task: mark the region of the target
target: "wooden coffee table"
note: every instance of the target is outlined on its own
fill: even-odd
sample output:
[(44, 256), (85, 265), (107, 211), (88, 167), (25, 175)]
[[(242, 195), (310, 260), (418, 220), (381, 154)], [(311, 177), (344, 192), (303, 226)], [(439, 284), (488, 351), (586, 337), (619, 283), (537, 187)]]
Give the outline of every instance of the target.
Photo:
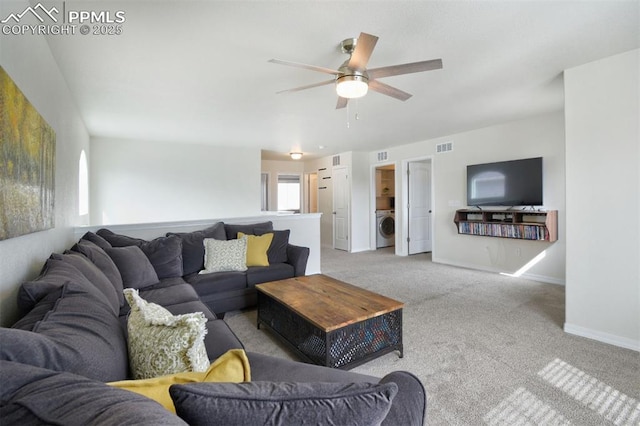
[(256, 285), (258, 300), (257, 328), (264, 325), (285, 342), (305, 361), (334, 368), (349, 369), (382, 355), (397, 350), (403, 357), (402, 330), (402, 309), (404, 304), (395, 300), (321, 274), (317, 274), (277, 281)]

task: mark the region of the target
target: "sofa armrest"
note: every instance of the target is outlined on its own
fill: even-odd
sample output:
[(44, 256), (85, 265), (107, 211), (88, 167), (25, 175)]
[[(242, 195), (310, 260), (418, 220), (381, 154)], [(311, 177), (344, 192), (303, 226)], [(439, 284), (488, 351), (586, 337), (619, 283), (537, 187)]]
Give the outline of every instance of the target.
[(385, 419), (381, 425), (386, 426), (403, 425), (408, 426), (423, 426), (426, 422), (426, 410), (427, 402), (425, 389), (423, 385), (417, 377), (410, 373), (405, 371), (395, 371), (388, 374), (380, 380), (380, 383), (395, 382), (398, 387), (398, 392), (393, 400), (391, 408)]
[(308, 247), (304, 247), (288, 244), (287, 247), (287, 263), (294, 267), (294, 276), (304, 276), (310, 251)]

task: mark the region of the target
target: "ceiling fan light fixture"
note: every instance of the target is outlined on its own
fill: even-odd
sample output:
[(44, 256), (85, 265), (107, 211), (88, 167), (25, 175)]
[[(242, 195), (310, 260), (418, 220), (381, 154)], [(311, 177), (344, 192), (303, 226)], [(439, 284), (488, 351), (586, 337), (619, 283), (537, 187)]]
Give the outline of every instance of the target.
[(302, 158), (303, 154), (300, 152), (291, 152), (290, 155), (291, 159), (296, 160), (300, 160)]
[(336, 91), (339, 97), (349, 99), (359, 98), (366, 95), (368, 91), (368, 79), (362, 75), (347, 75), (339, 77), (336, 81)]

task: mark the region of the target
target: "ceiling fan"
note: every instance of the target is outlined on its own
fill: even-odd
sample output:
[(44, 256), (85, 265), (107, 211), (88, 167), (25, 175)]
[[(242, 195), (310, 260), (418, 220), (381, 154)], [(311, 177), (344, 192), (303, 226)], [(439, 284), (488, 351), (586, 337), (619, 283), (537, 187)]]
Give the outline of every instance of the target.
[(337, 70), (311, 65), (275, 59), (268, 60), (273, 63), (307, 69), (336, 76), (330, 80), (281, 91), (276, 93), (289, 93), (335, 83), (338, 100), (336, 109), (344, 108), (347, 104), (349, 99), (358, 98), (366, 95), (368, 89), (404, 101), (408, 99), (413, 95), (379, 81), (378, 78), (428, 71), (442, 68), (442, 59), (437, 59), (389, 66), (371, 69), (366, 68), (368, 62), (378, 40), (377, 36), (361, 33), (359, 37), (346, 39), (341, 42), (342, 52), (350, 55), (349, 59), (344, 62)]

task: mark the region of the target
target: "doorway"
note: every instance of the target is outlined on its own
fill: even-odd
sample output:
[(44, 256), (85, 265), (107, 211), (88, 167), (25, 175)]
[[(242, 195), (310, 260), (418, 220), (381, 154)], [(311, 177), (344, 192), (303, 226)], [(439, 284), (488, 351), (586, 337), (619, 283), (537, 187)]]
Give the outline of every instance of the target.
[(375, 189), (375, 249), (395, 246), (396, 235), (395, 226), (395, 164), (390, 164), (375, 167)]
[(407, 162), (407, 197), (408, 201), (406, 205), (407, 213), (407, 251), (409, 255), (426, 252), (431, 252), (433, 244), (432, 229), (432, 163), (431, 159), (423, 159)]

